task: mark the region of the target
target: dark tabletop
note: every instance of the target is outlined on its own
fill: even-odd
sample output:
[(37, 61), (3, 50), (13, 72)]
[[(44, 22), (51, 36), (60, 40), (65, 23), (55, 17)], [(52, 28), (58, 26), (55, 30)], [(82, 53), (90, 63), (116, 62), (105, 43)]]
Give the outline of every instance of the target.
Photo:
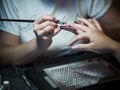
[[(81, 52), (79, 53), (74, 55), (61, 57), (54, 58), (54, 57), (49, 60), (47, 58), (47, 62), (44, 57), (41, 61), (40, 59), (41, 62), (36, 61), (36, 62), (23, 66), (17, 66), (1, 67), (0, 70), (0, 74), (2, 77), (2, 81), (6, 80), (10, 81), (10, 86), (11, 90), (60, 90), (57, 88), (53, 88), (44, 78), (46, 75), (43, 70), (43, 69), (48, 67), (55, 66), (63, 64), (72, 63), (70, 62), (80, 61), (88, 59), (97, 58), (95, 57), (100, 58), (102, 58), (113, 65), (118, 69), (120, 70), (120, 65), (114, 57), (108, 54), (99, 55), (95, 53), (91, 52)], [(120, 80), (118, 79), (114, 80), (104, 83), (101, 83), (97, 85), (95, 85), (80, 89), (81, 90), (106, 90), (110, 89), (115, 90), (119, 88), (119, 90), (120, 90)], [(31, 86), (31, 87), (28, 86), (22, 76), (23, 75), (25, 75), (26, 79), (27, 79)], [(39, 58), (38, 59), (39, 61)]]

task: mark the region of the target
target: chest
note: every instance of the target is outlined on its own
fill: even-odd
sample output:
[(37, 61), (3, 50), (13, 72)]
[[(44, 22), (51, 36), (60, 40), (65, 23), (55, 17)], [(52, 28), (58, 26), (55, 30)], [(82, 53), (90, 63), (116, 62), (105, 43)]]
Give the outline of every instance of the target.
[[(19, 18), (22, 19), (34, 20), (38, 18), (43, 15), (47, 14), (51, 15), (60, 20), (64, 22), (71, 22), (75, 21), (77, 17), (81, 17), (82, 15), (79, 9), (78, 10), (78, 5), (76, 1), (77, 0), (70, 0), (68, 3), (68, 0), (25, 0), (25, 1), (20, 3), (19, 14)], [(33, 31), (33, 23), (20, 23), (20, 34), (21, 40), (23, 43), (28, 41), (36, 37), (35, 36), (35, 35)], [(62, 1), (63, 2), (58, 2), (58, 1)], [(70, 38), (70, 35), (69, 36)]]
[(27, 0), (23, 3), (21, 3), (19, 13), (19, 17), (25, 19), (36, 19), (41, 16), (47, 14), (51, 15), (58, 19), (65, 21), (74, 21), (76, 18), (82, 16), (79, 14), (81, 14), (78, 8), (78, 6), (76, 0), (69, 0), (69, 3), (68, 0), (29, 0), (29, 1)]

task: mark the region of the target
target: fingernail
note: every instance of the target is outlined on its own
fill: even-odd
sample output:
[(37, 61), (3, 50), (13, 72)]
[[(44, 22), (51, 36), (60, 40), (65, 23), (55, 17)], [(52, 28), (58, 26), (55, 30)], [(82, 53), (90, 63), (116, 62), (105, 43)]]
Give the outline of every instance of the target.
[(56, 23), (58, 23), (60, 22), (55, 20)]
[(71, 26), (69, 26), (70, 29), (75, 30), (75, 28)]
[(60, 21), (58, 21), (57, 24), (66, 24), (66, 22)]
[(54, 18), (54, 20), (59, 22), (59, 19)]
[(79, 23), (76, 21), (74, 21), (74, 23)]
[(77, 49), (78, 48), (77, 44), (76, 46), (72, 46), (72, 49)]
[(60, 26), (60, 29), (64, 29), (64, 26)]

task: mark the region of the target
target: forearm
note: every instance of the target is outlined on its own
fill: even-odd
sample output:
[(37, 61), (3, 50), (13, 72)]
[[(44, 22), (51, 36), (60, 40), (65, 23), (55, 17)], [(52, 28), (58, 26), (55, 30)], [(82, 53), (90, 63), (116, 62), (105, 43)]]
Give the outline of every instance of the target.
[[(102, 25), (103, 31), (107, 36), (111, 38), (111, 44), (108, 45), (112, 46), (108, 49), (111, 50), (112, 55), (116, 57), (116, 58), (120, 63), (120, 42), (119, 44), (120, 40), (120, 24), (117, 24), (113, 26), (108, 26), (110, 25), (106, 26)], [(113, 39), (113, 40), (112, 41), (112, 39)]]
[(120, 26), (116, 27), (109, 27), (107, 26), (105, 27), (105, 26), (101, 28), (103, 28), (103, 32), (108, 36), (116, 41), (119, 41), (120, 43)]
[(1, 48), (0, 56), (1, 64), (5, 65), (5, 64), (9, 65), (13, 64), (11, 65), (25, 64), (31, 62), (33, 61), (31, 60), (33, 60), (37, 57), (38, 57), (41, 52), (40, 48), (37, 47), (37, 43), (35, 38), (34, 40), (27, 42), (27, 43), (15, 46), (5, 46)]

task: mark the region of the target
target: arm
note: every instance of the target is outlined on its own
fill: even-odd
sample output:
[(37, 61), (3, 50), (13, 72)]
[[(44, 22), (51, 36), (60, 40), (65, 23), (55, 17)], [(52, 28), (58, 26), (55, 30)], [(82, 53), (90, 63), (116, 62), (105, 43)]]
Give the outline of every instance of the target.
[[(88, 20), (79, 18), (78, 20), (78, 24), (73, 23), (66, 25), (69, 26), (70, 26), (74, 28), (78, 34), (68, 45), (72, 46), (74, 43), (80, 40), (84, 40), (85, 39), (89, 40), (89, 43), (84, 44), (80, 43), (82, 44), (78, 44), (72, 47), (73, 49), (78, 50), (83, 50), (83, 51), (87, 50), (90, 51), (88, 50), (92, 51), (90, 50), (100, 53), (110, 53), (114, 55), (118, 60), (120, 63), (120, 43), (116, 41), (113, 40), (107, 36), (102, 32), (102, 29), (98, 22), (94, 19), (92, 20)], [(85, 24), (81, 24), (82, 21)], [(79, 33), (78, 31), (83, 31)]]
[(43, 52), (49, 47), (52, 42), (52, 37), (60, 31), (60, 30), (57, 26), (56, 21), (53, 17), (48, 15), (44, 15), (44, 16), (34, 22), (34, 31), (36, 35), (37, 38), (34, 39), (30, 41), (23, 44), (20, 43), (20, 41), (19, 37), (12, 34), (6, 32), (0, 31), (0, 51), (1, 49), (0, 56), (0, 64), (7, 65), (16, 65), (25, 64), (31, 62)]
[(120, 10), (113, 5), (112, 6), (109, 10), (104, 16), (99, 19), (100, 24), (101, 23), (103, 30), (104, 33), (113, 39), (117, 41), (120, 41)]
[[(37, 44), (35, 39), (29, 42), (24, 44), (20, 44), (20, 42), (19, 37), (6, 32), (0, 31), (0, 51), (1, 49), (0, 54), (0, 64), (5, 65), (10, 65), (21, 64), (25, 63), (24, 64), (32, 61), (33, 58), (31, 57), (34, 56), (34, 58), (39, 55), (36, 53), (40, 53), (40, 51), (41, 50), (37, 49)], [(29, 59), (29, 61), (26, 60)]]

